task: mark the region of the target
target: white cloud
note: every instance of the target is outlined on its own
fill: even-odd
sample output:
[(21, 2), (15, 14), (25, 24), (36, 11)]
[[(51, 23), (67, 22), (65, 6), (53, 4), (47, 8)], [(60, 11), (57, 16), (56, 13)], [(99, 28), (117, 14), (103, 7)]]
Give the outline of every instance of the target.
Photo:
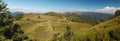
[[(14, 7), (9, 7), (9, 11), (14, 12), (18, 12), (31, 13), (43, 13), (48, 11), (52, 11), (51, 10), (43, 9), (41, 11), (38, 9), (34, 9), (28, 8), (30, 9), (26, 8), (22, 8)], [(94, 10), (94, 13), (95, 12), (108, 13), (113, 13), (117, 10), (120, 9), (120, 7), (112, 7), (109, 6), (99, 9)], [(52, 10), (55, 12), (67, 12), (72, 11), (70, 12), (74, 11), (72, 12), (77, 11), (82, 11), (89, 12), (87, 11), (92, 12), (93, 12), (93, 11), (85, 10), (73, 9), (69, 8), (71, 9), (64, 9)]]
[(9, 11), (14, 12), (19, 12), (30, 13), (40, 13), (40, 11), (35, 10), (31, 9), (27, 9), (23, 8), (25, 9), (21, 8), (9, 8)]
[(113, 13), (117, 10), (120, 9), (120, 7), (112, 7), (106, 6), (108, 7), (103, 7), (105, 8), (95, 10), (95, 12), (99, 12), (106, 13)]

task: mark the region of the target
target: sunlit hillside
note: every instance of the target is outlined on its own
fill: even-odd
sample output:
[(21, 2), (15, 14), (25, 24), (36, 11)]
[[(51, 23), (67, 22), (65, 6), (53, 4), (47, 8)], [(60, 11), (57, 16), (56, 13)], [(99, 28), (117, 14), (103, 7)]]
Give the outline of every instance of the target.
[[(57, 37), (63, 37), (63, 36), (66, 31), (66, 27), (69, 26), (73, 32), (75, 34), (72, 36), (73, 38), (74, 39), (70, 41), (74, 41), (73, 40), (80, 41), (89, 41), (87, 40), (93, 41), (97, 41), (97, 39), (99, 40), (108, 41), (112, 40), (113, 37), (113, 41), (115, 37), (120, 38), (116, 36), (111, 36), (111, 33), (113, 34), (112, 35), (117, 34), (118, 34), (119, 37), (119, 32), (120, 31), (116, 32), (118, 30), (120, 26), (119, 23), (119, 17), (117, 17), (113, 19), (103, 22), (100, 23), (93, 26), (91, 24), (79, 22), (73, 22), (69, 20), (66, 19), (70, 17), (66, 17), (61, 15), (61, 17), (57, 16), (57, 15), (41, 14), (25, 14), (21, 20), (17, 20), (16, 22), (20, 24), (22, 28), (25, 32), (27, 34), (32, 38), (38, 41), (50, 41), (53, 37), (54, 33), (56, 33), (60, 35)], [(110, 32), (112, 31), (116, 31), (115, 32)]]
[(118, 0), (0, 0), (0, 41), (120, 41), (120, 1)]
[[(74, 30), (72, 31), (76, 31), (80, 29), (88, 27), (91, 28), (91, 25), (86, 23), (81, 23), (73, 22), (66, 19), (69, 17), (61, 16), (62, 17), (49, 15), (37, 14), (27, 14), (25, 15), (24, 15), (22, 19), (17, 21), (16, 22), (20, 24), (22, 28), (25, 32), (26, 33), (32, 37), (32, 38), (40, 40), (47, 40), (48, 38), (48, 40), (52, 38), (53, 32), (58, 33), (60, 33), (62, 36), (64, 32), (65, 34), (66, 27), (69, 26)], [(53, 30), (54, 29), (56, 30)]]

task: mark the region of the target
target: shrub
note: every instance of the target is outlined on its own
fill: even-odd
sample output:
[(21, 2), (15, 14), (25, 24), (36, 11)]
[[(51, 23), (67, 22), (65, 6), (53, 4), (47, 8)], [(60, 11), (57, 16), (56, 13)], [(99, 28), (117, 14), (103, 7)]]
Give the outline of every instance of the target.
[(66, 28), (66, 33), (64, 34), (64, 38), (65, 40), (70, 41), (71, 37), (72, 37), (73, 33), (71, 30), (71, 29), (68, 25)]
[(27, 18), (28, 21), (31, 19)]
[(24, 33), (21, 29), (19, 24), (14, 24), (12, 29), (13, 33), (17, 33), (24, 34)]
[(4, 37), (7, 39), (11, 39), (13, 34), (11, 31), (11, 30), (10, 26), (6, 26), (8, 27), (4, 27)]
[(120, 16), (120, 10), (118, 10), (115, 12), (115, 16)]
[(111, 40), (113, 40), (120, 41), (120, 33), (119, 29), (117, 30), (111, 30), (109, 33)]
[(0, 41), (2, 41), (6, 39), (2, 36), (0, 36)]
[(41, 18), (39, 15), (38, 18)]
[(21, 41), (29, 39), (27, 38), (29, 37), (23, 34), (17, 34), (17, 35), (13, 37), (13, 41)]

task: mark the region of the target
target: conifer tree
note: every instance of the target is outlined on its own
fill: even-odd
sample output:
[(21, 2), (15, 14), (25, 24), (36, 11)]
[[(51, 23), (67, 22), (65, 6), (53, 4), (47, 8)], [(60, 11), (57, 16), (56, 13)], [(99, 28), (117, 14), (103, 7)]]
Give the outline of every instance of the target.
[(1, 0), (0, 1), (0, 13), (4, 12), (5, 11), (6, 11), (7, 7), (6, 9), (7, 4), (6, 4)]
[[(2, 38), (6, 40), (9, 39), (15, 41), (22, 41), (28, 39), (28, 35), (27, 37), (21, 29), (20, 25), (16, 23), (12, 23), (15, 22), (13, 20), (13, 16), (12, 18), (11, 12), (8, 11), (8, 8), (6, 8), (7, 6), (7, 4), (4, 4), (6, 3), (1, 0), (0, 1), (0, 38), (2, 37)], [(4, 41), (2, 40), (0, 39), (1, 40), (0, 41)]]

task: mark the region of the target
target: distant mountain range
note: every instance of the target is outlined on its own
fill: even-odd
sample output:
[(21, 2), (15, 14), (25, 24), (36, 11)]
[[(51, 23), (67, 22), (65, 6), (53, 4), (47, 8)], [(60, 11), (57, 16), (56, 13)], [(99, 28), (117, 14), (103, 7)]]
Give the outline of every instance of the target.
[(88, 20), (100, 20), (103, 19), (101, 20), (110, 19), (108, 18), (115, 15), (113, 14), (104, 13), (92, 12), (65, 12), (64, 15), (70, 17), (75, 17)]
[(12, 15), (22, 14), (26, 14), (23, 12), (12, 12)]
[[(82, 12), (78, 11), (76, 12), (69, 12), (59, 13), (57, 14), (61, 14), (69, 17), (76, 17), (81, 19), (90, 20), (101, 20), (110, 19), (108, 18), (115, 15), (113, 14), (104, 13), (94, 12)], [(23, 12), (13, 12), (12, 14), (14, 15), (19, 14), (26, 14)], [(54, 14), (56, 14), (55, 12)]]

